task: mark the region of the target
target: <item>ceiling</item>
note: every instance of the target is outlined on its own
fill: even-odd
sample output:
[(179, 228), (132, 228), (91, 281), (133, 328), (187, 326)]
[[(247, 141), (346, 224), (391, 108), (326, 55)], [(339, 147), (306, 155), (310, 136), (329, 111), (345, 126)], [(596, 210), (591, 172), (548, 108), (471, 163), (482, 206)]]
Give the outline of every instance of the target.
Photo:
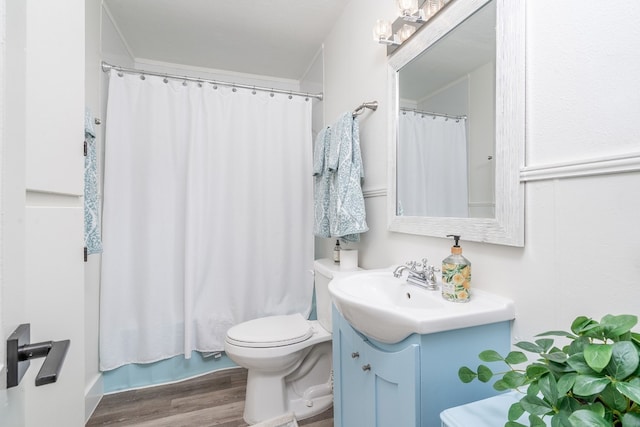
[(318, 53), (324, 40), (349, 0), (104, 0), (105, 8), (124, 38), (130, 52), (136, 60), (142, 59), (251, 74), (298, 80), (302, 78)]

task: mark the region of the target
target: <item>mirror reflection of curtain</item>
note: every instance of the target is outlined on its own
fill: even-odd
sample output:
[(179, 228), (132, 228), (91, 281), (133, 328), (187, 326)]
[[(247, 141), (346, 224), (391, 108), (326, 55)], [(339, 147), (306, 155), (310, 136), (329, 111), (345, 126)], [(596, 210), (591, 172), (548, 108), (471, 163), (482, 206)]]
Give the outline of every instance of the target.
[(398, 186), (397, 191), (398, 197), (397, 214), (407, 216), (450, 217), (468, 217), (468, 189), (467, 164), (466, 119), (450, 119), (411, 112), (401, 112), (399, 116), (399, 132), (397, 178)]

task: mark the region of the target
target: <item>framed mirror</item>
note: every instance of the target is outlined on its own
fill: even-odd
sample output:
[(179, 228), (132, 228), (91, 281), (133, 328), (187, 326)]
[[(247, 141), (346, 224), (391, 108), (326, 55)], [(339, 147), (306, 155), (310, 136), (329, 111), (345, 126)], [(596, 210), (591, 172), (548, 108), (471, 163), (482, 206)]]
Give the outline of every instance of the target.
[(505, 0), (457, 0), (450, 3), (389, 57), (389, 94), (392, 105), (389, 121), (388, 213), (390, 230), (405, 233), (443, 237), (449, 234), (460, 234), (463, 240), (518, 246), (524, 246), (524, 184), (520, 182), (520, 170), (524, 165), (524, 7), (522, 3)]

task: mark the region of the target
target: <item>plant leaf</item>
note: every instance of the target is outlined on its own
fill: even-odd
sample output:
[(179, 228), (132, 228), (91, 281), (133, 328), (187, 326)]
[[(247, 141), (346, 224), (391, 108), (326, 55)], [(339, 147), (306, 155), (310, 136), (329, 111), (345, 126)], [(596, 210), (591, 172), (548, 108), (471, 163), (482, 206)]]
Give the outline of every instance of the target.
[(640, 402), (640, 381), (634, 381), (632, 382), (620, 382), (614, 383), (616, 389), (625, 396), (630, 399), (637, 403)]
[(520, 406), (520, 402), (516, 402), (511, 405), (508, 412), (508, 420), (511, 421), (515, 421), (521, 417), (524, 413), (525, 412), (521, 405)]
[(493, 371), (492, 373), (491, 369), (484, 365), (479, 365), (478, 368), (477, 373), (479, 381), (485, 383), (489, 381), (490, 381), (493, 376)]
[(544, 352), (548, 351), (553, 345), (554, 344), (554, 340), (549, 338), (545, 338), (543, 339), (539, 339), (535, 341), (536, 344), (542, 348)]
[(553, 416), (551, 420), (551, 426), (554, 427), (575, 427), (570, 423), (569, 418), (570, 413), (562, 411)]
[(567, 354), (572, 355), (584, 352), (584, 348), (591, 343), (588, 337), (579, 337), (574, 340), (570, 344), (568, 349)]
[(505, 362), (511, 365), (524, 363), (528, 361), (528, 360), (525, 354), (521, 352), (517, 351), (513, 351), (509, 353), (505, 359)]
[(532, 414), (532, 415), (529, 416), (530, 427), (546, 427), (546, 423), (538, 416)]
[(536, 353), (543, 353), (545, 350), (540, 346), (536, 344), (526, 341), (523, 341), (516, 343), (515, 346), (529, 352)]
[(622, 412), (626, 410), (628, 402), (626, 397), (619, 392), (613, 385), (614, 384), (609, 384), (600, 394), (600, 398), (605, 405), (615, 410)]
[(572, 425), (583, 427), (611, 427), (611, 423), (608, 422), (596, 413), (590, 410), (586, 409), (582, 409), (574, 412), (568, 417)]
[(576, 335), (580, 335), (583, 330), (587, 327), (594, 322), (593, 320), (584, 316), (579, 316), (572, 322), (571, 327), (571, 331), (575, 333)]
[(521, 407), (527, 412), (534, 415), (544, 415), (552, 411), (551, 407), (548, 403), (536, 396), (527, 395), (520, 400)]
[(630, 413), (625, 413), (622, 418), (622, 426), (625, 427), (640, 427), (640, 414), (636, 413), (633, 413), (629, 412)]
[(573, 391), (575, 395), (587, 397), (600, 393), (611, 381), (609, 378), (600, 376), (584, 375), (579, 374), (576, 378), (573, 388)]
[(529, 379), (533, 379), (537, 378), (546, 373), (549, 372), (549, 368), (545, 365), (539, 364), (540, 363), (535, 363), (526, 367), (526, 374)]
[(511, 389), (511, 387), (503, 380), (498, 380), (493, 384), (493, 388), (498, 391), (503, 391)]
[(597, 373), (591, 369), (584, 359), (583, 353), (578, 353), (573, 355), (568, 358), (567, 363), (571, 368), (580, 374), (593, 375)]
[(595, 371), (599, 373), (608, 365), (612, 355), (612, 345), (606, 344), (588, 344), (585, 348), (583, 353), (586, 363)]
[(557, 390), (559, 395), (565, 395), (570, 390), (571, 390), (575, 382), (577, 375), (576, 373), (569, 373), (560, 377), (557, 382)]
[(560, 351), (555, 351), (557, 352), (546, 353), (540, 354), (543, 358), (553, 362), (559, 363), (563, 363), (567, 360), (567, 356), (564, 352)]
[(505, 425), (505, 427), (528, 427), (523, 424), (519, 423), (515, 421), (508, 421)]
[(558, 399), (558, 393), (556, 380), (553, 374), (550, 373), (543, 376), (538, 380), (538, 384), (540, 388), (540, 390), (546, 401), (552, 404), (550, 405), (556, 406)]
[(612, 345), (612, 352), (611, 359), (607, 367), (607, 371), (617, 380), (622, 380), (635, 372), (640, 362), (638, 351), (632, 342), (626, 341), (622, 341), (616, 342)]
[(458, 374), (459, 379), (464, 383), (469, 383), (474, 380), (477, 376), (477, 374), (469, 368), (465, 366), (464, 366), (459, 369)]
[(548, 331), (541, 333), (540, 333), (535, 336), (560, 336), (572, 339), (575, 339), (576, 337), (575, 335), (565, 331), (557, 330), (550, 330), (552, 331)]
[(638, 320), (637, 316), (633, 315), (621, 315), (615, 316), (611, 315), (607, 315), (602, 318), (600, 323), (603, 327), (606, 337), (613, 339), (624, 334), (628, 332), (637, 324)]
[(502, 380), (511, 388), (514, 389), (523, 385), (526, 381), (526, 376), (519, 372), (514, 371), (510, 371), (505, 373)]
[(493, 350), (485, 350), (479, 354), (479, 359), (484, 362), (488, 362), (503, 361), (504, 359), (499, 353)]
[(579, 409), (584, 405), (574, 397), (566, 395), (564, 395), (559, 401), (558, 407), (560, 411), (566, 413), (568, 418), (569, 414)]

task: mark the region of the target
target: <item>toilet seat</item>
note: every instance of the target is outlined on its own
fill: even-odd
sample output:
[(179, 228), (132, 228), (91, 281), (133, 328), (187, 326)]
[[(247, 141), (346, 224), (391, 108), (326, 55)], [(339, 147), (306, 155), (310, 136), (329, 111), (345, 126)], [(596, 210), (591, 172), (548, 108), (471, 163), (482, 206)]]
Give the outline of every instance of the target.
[(310, 322), (305, 319), (300, 313), (289, 315), (283, 315), (266, 317), (252, 320), (236, 325), (228, 330), (226, 340), (230, 343), (241, 347), (260, 348), (277, 347), (291, 345), (307, 340), (312, 336), (314, 331)]

